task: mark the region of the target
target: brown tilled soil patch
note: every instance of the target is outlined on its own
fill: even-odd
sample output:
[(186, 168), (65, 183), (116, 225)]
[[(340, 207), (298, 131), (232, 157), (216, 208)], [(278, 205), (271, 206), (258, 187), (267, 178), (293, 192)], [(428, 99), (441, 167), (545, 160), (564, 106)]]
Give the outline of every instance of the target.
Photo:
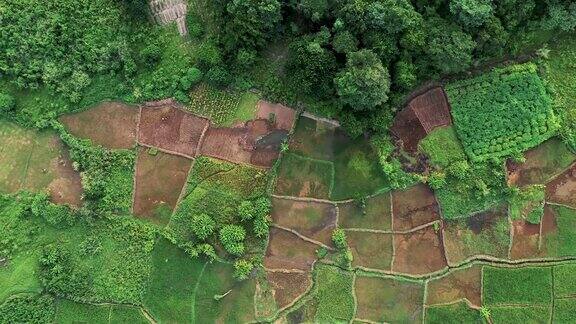
[(387, 234), (366, 232), (346, 231), (348, 243), (353, 255), (353, 266), (361, 266), (367, 268), (383, 270), (390, 270), (393, 252), (392, 234)]
[(136, 107), (117, 102), (104, 102), (86, 111), (69, 115), (60, 116), (59, 120), (64, 124), (71, 134), (81, 138), (91, 139), (93, 143), (112, 149), (126, 149), (134, 146), (136, 139), (136, 128), (138, 120), (139, 109)]
[(138, 153), (136, 172), (136, 182), (134, 202), (134, 214), (138, 216), (160, 225), (167, 225), (170, 215), (176, 205), (178, 198), (185, 183), (192, 161), (186, 158), (174, 155), (158, 152), (155, 156), (148, 153), (149, 149), (141, 147)]
[(391, 230), (391, 201), (389, 192), (366, 199), (366, 204), (363, 209), (359, 201), (340, 204), (338, 205), (339, 211), (339, 226), (343, 228), (358, 228), (384, 230)]
[(291, 304), (304, 293), (305, 293), (312, 283), (311, 276), (307, 273), (293, 273), (267, 272), (267, 278), (274, 292), (274, 298), (279, 309), (281, 309)]
[(562, 143), (560, 139), (555, 137), (528, 151), (524, 154), (525, 162), (521, 163), (516, 163), (512, 161), (507, 161), (508, 177), (508, 183), (519, 186), (524, 186), (534, 184), (544, 184), (552, 177), (568, 167), (576, 158), (568, 149), (564, 143)]
[(523, 220), (517, 220), (512, 222), (513, 230), (513, 239), (510, 254), (510, 258), (513, 260), (540, 257), (539, 244), (539, 240), (540, 224), (531, 224)]
[(83, 203), (83, 189), (80, 175), (72, 166), (72, 162), (70, 159), (69, 154), (60, 140), (54, 137), (53, 142), (54, 147), (59, 149), (60, 153), (59, 157), (53, 159), (50, 163), (50, 169), (54, 172), (56, 177), (49, 183), (48, 188), (51, 200), (55, 203), (60, 204), (67, 204), (74, 207), (80, 207)]
[(243, 163), (266, 167), (271, 167), (279, 154), (280, 146), (283, 140), (287, 136), (287, 132), (283, 130), (277, 130), (267, 119), (259, 119), (246, 122), (243, 126), (230, 128), (222, 127), (212, 127), (207, 131), (201, 150), (201, 154), (238, 163)]
[(441, 231), (436, 232), (432, 226), (408, 234), (394, 234), (394, 260), (392, 266), (392, 271), (413, 274), (425, 274), (441, 270), (447, 266), (446, 258), (444, 254), (444, 249), (441, 238)]
[(443, 226), (444, 240), (446, 255), (451, 264), (456, 264), (466, 259), (476, 255), (487, 255), (500, 258), (507, 258), (510, 242), (510, 225), (508, 219), (506, 206), (499, 206), (499, 207), (475, 214), (469, 217), (455, 220), (445, 220)]
[(292, 229), (305, 236), (323, 243), (330, 246), (332, 245), (331, 235), (337, 224), (336, 214), (336, 210), (334, 205), (328, 203), (308, 202), (295, 201), (286, 199), (273, 198), (272, 218), (274, 223), (281, 226)]
[(419, 184), (408, 189), (401, 191), (394, 191), (392, 194), (393, 220), (393, 227), (394, 231), (405, 231), (410, 230), (418, 226), (440, 219), (439, 208), (432, 190), (427, 186), (423, 184)]
[(427, 292), (427, 305), (431, 305), (449, 303), (465, 298), (469, 300), (474, 305), (480, 307), (481, 305), (481, 267), (477, 266), (474, 266), (469, 268), (452, 272), (448, 275), (429, 282)]
[(312, 265), (316, 259), (316, 254), (315, 252), (318, 246), (303, 240), (294, 234), (284, 230), (276, 228), (271, 228), (269, 242), (264, 261), (264, 266), (269, 269), (298, 269), (307, 271), (311, 270)]
[(546, 185), (546, 200), (557, 203), (564, 204), (569, 206), (576, 207), (576, 164), (569, 169), (564, 172), (551, 181)]
[(161, 106), (142, 108), (138, 139), (140, 143), (177, 153), (190, 157), (194, 157), (196, 153), (202, 133), (209, 124), (209, 120), (198, 117), (177, 108), (174, 103)]
[(280, 104), (273, 104), (266, 101), (261, 100), (258, 102), (257, 119), (265, 119), (269, 120), (272, 114), (275, 117), (271, 118), (275, 121), (274, 125), (276, 129), (281, 129), (287, 131), (291, 130), (295, 120), (296, 116), (296, 111)]
[(364, 277), (358, 276), (355, 281), (355, 289), (357, 300), (357, 313), (355, 317), (376, 322), (397, 323), (420, 323), (422, 320), (422, 315), (424, 288), (422, 284), (388, 278), (368, 277)]

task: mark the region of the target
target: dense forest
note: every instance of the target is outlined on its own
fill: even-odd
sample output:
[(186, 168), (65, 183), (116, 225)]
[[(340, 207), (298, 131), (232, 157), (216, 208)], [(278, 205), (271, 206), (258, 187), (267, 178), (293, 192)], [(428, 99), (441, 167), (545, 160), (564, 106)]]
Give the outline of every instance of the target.
[[(406, 93), (425, 81), (459, 73), (474, 67), (534, 51), (552, 34), (558, 31), (572, 31), (576, 26), (576, 5), (570, 0), (387, 0), (383, 1), (299, 0), (239, 0), (193, 1), (189, 3), (187, 22), (190, 37), (185, 43), (153, 25), (146, 0), (51, 1), (7, 0), (0, 8), (0, 44), (5, 50), (0, 53), (0, 76), (10, 84), (0, 97), (2, 112), (17, 115), (24, 124), (37, 122), (52, 113), (78, 109), (102, 98), (119, 98), (134, 102), (169, 97), (185, 102), (189, 100), (186, 92), (202, 79), (215, 86), (243, 89), (258, 88), (267, 98), (292, 104), (302, 103), (310, 110), (340, 119), (351, 135), (384, 130)], [(22, 89), (47, 90), (59, 96), (60, 105), (53, 103), (42, 111), (30, 111), (30, 107), (16, 107), (8, 92)]]

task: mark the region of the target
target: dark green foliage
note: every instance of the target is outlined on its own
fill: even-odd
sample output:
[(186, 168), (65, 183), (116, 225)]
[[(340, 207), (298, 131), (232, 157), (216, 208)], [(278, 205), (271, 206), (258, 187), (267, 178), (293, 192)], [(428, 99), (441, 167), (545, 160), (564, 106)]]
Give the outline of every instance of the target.
[(272, 35), (277, 23), (281, 20), (280, 7), (280, 2), (276, 0), (233, 0), (228, 2), (226, 9), (228, 14), (226, 25), (227, 34), (225, 42), (230, 49), (241, 47), (246, 47), (256, 49), (260, 49)]
[(457, 81), (448, 85), (446, 89), (452, 108), (452, 113), (457, 133), (462, 142), (467, 155), (474, 161), (480, 161), (495, 157), (509, 156), (533, 147), (539, 144), (554, 134), (558, 127), (557, 120), (551, 109), (551, 100), (542, 81), (536, 73), (536, 66), (532, 64), (523, 64), (495, 70), (472, 79)]
[(535, 224), (539, 224), (544, 212), (545, 187), (542, 185), (533, 185), (520, 188), (512, 188), (510, 193), (509, 200), (510, 207), (509, 208), (509, 212), (511, 219), (516, 220), (524, 218), (529, 222)]
[(429, 31), (424, 49), (429, 57), (434, 68), (439, 71), (445, 74), (456, 73), (460, 72), (470, 67), (472, 60), (472, 53), (476, 45), (471, 36), (462, 31), (460, 27), (453, 23), (448, 22), (440, 18), (434, 17), (427, 21), (427, 26)]
[(548, 267), (537, 267), (532, 268), (528, 267), (518, 268), (498, 268), (485, 266), (483, 269), (483, 280), (482, 284), (483, 294), (483, 304), (489, 307), (493, 305), (525, 304), (538, 305), (546, 305), (552, 303), (552, 268)]
[(449, 5), (451, 13), (456, 16), (457, 20), (464, 26), (469, 27), (478, 27), (482, 25), (491, 17), (493, 9), (491, 0), (451, 0)]
[(376, 153), (378, 157), (378, 161), (383, 173), (385, 174), (390, 184), (390, 189), (402, 189), (407, 187), (417, 181), (415, 174), (408, 173), (403, 169), (401, 163), (394, 155), (396, 149), (391, 139), (388, 135), (378, 135), (371, 138), (370, 144), (372, 148)]
[(244, 254), (245, 248), (243, 242), (246, 236), (246, 232), (243, 227), (236, 225), (225, 225), (220, 229), (219, 234), (219, 239), (226, 251), (233, 255), (238, 256)]
[(198, 214), (192, 216), (192, 231), (196, 237), (200, 240), (204, 240), (210, 236), (214, 231), (216, 226), (216, 222), (209, 216), (205, 214)]
[(554, 319), (553, 323), (572, 323), (576, 322), (576, 315), (574, 311), (576, 308), (576, 298), (569, 298), (567, 299), (561, 299), (555, 300), (553, 313)]
[(390, 86), (390, 77), (387, 68), (383, 66), (379, 58), (371, 50), (363, 50), (347, 54), (347, 59), (346, 68), (337, 75), (335, 79), (337, 93), (342, 103), (349, 106), (358, 111), (371, 110), (388, 100), (388, 93)]
[(479, 311), (471, 308), (463, 301), (462, 301), (448, 305), (427, 307), (426, 310), (425, 322), (431, 324), (440, 324), (477, 323), (479, 324), (484, 323), (483, 319)]
[(54, 298), (48, 295), (41, 295), (37, 296), (29, 295), (18, 295), (8, 299), (2, 304), (0, 304), (0, 323), (49, 323), (53, 321), (55, 313)]
[(0, 115), (3, 115), (8, 113), (15, 109), (15, 100), (13, 96), (7, 93), (0, 92)]

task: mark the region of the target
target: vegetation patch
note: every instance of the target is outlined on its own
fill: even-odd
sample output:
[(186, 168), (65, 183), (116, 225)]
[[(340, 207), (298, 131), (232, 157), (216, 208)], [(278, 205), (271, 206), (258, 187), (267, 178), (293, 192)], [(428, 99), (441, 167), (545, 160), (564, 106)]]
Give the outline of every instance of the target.
[(446, 220), (443, 227), (445, 247), (448, 260), (452, 264), (457, 264), (467, 259), (476, 255), (487, 255), (499, 258), (507, 258), (510, 244), (510, 227), (507, 213), (506, 206), (499, 206), (499, 207), (473, 215), (465, 219), (451, 220)]
[(429, 226), (420, 230), (406, 234), (394, 234), (394, 257), (392, 265), (392, 271), (413, 274), (424, 274), (441, 270), (447, 266), (447, 263), (441, 238), (441, 233), (432, 226)]
[(274, 292), (274, 298), (279, 309), (281, 309), (293, 303), (298, 298), (308, 290), (308, 289), (312, 284), (311, 276), (307, 273), (294, 273), (272, 272), (267, 272), (267, 278)]
[(3, 323), (49, 323), (53, 322), (55, 318), (54, 299), (52, 296), (48, 295), (20, 294), (12, 297), (0, 304), (0, 321)]
[(478, 310), (470, 308), (464, 301), (460, 301), (449, 305), (441, 305), (430, 307), (426, 307), (425, 316), (425, 323), (436, 324), (444, 323), (448, 324), (469, 323), (474, 323), (478, 324), (485, 323), (485, 321), (481, 314)]
[(62, 143), (53, 132), (45, 131), (40, 132), (22, 128), (10, 122), (0, 121), (0, 192), (7, 193), (13, 193), (23, 189), (36, 192), (47, 190), (55, 202), (68, 204), (79, 207), (82, 203), (82, 187), (80, 181), (80, 175), (74, 169), (67, 152)]
[(314, 280), (317, 287), (315, 298), (317, 302), (317, 310), (315, 316), (315, 321), (320, 322), (336, 322), (349, 321), (354, 317), (353, 276), (351, 272), (343, 271), (336, 267), (324, 265), (318, 265), (315, 270), (314, 275)]
[(546, 141), (540, 145), (524, 153), (524, 162), (519, 162), (508, 161), (507, 165), (508, 169), (508, 182), (521, 187), (534, 184), (545, 184), (553, 177), (557, 175), (570, 166), (576, 160), (576, 156), (559, 138), (555, 137)]
[(482, 161), (494, 157), (502, 157), (516, 154), (539, 144), (553, 135), (558, 128), (558, 122), (552, 110), (552, 101), (542, 81), (536, 71), (537, 67), (533, 64), (525, 64), (499, 68), (471, 79), (456, 81), (447, 85), (446, 90), (452, 109), (452, 113), (457, 133), (462, 142), (467, 155), (473, 161)]
[(197, 284), (204, 270), (205, 265), (205, 261), (195, 258), (191, 258), (183, 251), (165, 239), (161, 238), (155, 243), (151, 258), (152, 267), (146, 290), (144, 295), (143, 304), (155, 320), (162, 322), (179, 322), (181, 323), (193, 321), (194, 312), (194, 298), (197, 288)]
[(438, 167), (445, 168), (449, 166), (454, 162), (459, 161), (466, 160), (466, 156), (464, 150), (460, 141), (457, 137), (455, 130), (453, 126), (448, 126), (444, 127), (438, 127), (428, 134), (419, 144), (421, 150), (427, 154), (430, 159), (430, 162)]
[(527, 306), (523, 307), (505, 306), (499, 307), (490, 307), (490, 318), (493, 323), (545, 323), (549, 322), (550, 316), (550, 307), (538, 306)]
[(276, 193), (281, 195), (316, 198), (329, 198), (333, 188), (334, 178), (334, 167), (333, 163), (327, 161), (313, 160), (289, 153), (283, 155), (278, 174), (276, 189)]
[(532, 306), (547, 305), (552, 302), (552, 268), (546, 267), (497, 268), (489, 266), (485, 266), (483, 269), (482, 295), (483, 299), (483, 304), (489, 307), (500, 305), (528, 305)]
[(77, 137), (91, 140), (94, 144), (103, 146), (112, 149), (128, 149), (133, 147), (136, 143), (136, 131), (139, 115), (139, 108), (118, 102), (104, 102), (94, 107), (82, 112), (61, 116), (59, 119), (70, 133)]
[(393, 254), (393, 239), (391, 234), (386, 234), (366, 232), (346, 231), (346, 236), (348, 244), (352, 252), (353, 258), (352, 265), (373, 269), (386, 270), (390, 270)]
[(355, 289), (358, 306), (356, 317), (376, 322), (399, 323), (414, 323), (422, 321), (422, 315), (424, 287), (421, 283), (399, 280), (390, 278), (368, 277), (358, 276), (355, 281)]
[(576, 253), (576, 211), (569, 208), (558, 206), (551, 206), (545, 209), (544, 217), (542, 227), (543, 240), (542, 246), (547, 256), (552, 257), (563, 257), (574, 256)]
[(565, 299), (559, 299), (555, 300), (554, 304), (553, 315), (553, 322), (558, 323), (571, 323), (576, 320), (576, 316), (573, 309), (576, 309), (576, 299), (570, 298)]
[(432, 280), (428, 282), (427, 291), (426, 304), (428, 305), (445, 304), (452, 303), (464, 298), (468, 300), (473, 305), (480, 307), (481, 305), (481, 266), (472, 266), (472, 267), (460, 270), (452, 271), (447, 275), (437, 279)]
[(186, 107), (191, 112), (210, 119), (216, 125), (223, 127), (229, 127), (238, 123), (242, 123), (254, 118), (257, 110), (257, 104), (260, 98), (257, 94), (250, 92), (245, 92), (241, 93), (219, 89), (206, 84), (200, 84), (190, 92), (190, 104)]
[(345, 229), (348, 228), (356, 228), (382, 230), (391, 230), (392, 217), (391, 208), (391, 199), (389, 193), (385, 193), (370, 197), (358, 199), (352, 202), (343, 203), (338, 205), (338, 218), (339, 226)]
[(158, 152), (153, 156), (148, 149), (140, 148), (138, 154), (136, 168), (136, 183), (133, 210), (134, 214), (153, 223), (163, 227), (168, 223), (173, 210), (176, 206), (178, 199), (186, 180), (192, 161), (185, 158), (169, 154)]
[(292, 201), (294, 200), (272, 198), (272, 219), (275, 224), (297, 231), (298, 233), (307, 237), (323, 243), (327, 245), (332, 245), (332, 241), (331, 236), (333, 231), (337, 226), (337, 220), (336, 209), (334, 205), (328, 203), (308, 202)]
[(335, 126), (329, 123), (318, 121), (307, 117), (301, 116), (298, 120), (289, 144), (290, 151), (299, 155), (321, 160), (332, 160), (334, 156), (333, 150), (335, 131)]
[(572, 297), (576, 296), (576, 281), (573, 279), (576, 274), (576, 264), (564, 264), (553, 267), (554, 283), (554, 294), (555, 298)]
[(414, 228), (440, 219), (439, 209), (434, 194), (430, 188), (423, 184), (419, 184), (404, 190), (397, 190), (392, 192), (393, 220), (393, 231), (408, 231)]
[(111, 305), (101, 306), (80, 303), (64, 299), (60, 299), (56, 301), (56, 313), (55, 318), (61, 323), (72, 323), (76, 322), (97, 323), (109, 323), (109, 320), (111, 312)]

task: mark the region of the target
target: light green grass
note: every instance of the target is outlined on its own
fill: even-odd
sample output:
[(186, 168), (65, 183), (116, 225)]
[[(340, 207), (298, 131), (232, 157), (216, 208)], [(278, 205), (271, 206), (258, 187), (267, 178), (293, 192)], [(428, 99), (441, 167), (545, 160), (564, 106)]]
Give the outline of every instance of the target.
[(59, 299), (56, 303), (56, 308), (55, 323), (65, 324), (80, 323), (100, 324), (109, 323), (109, 319), (111, 310), (111, 306), (97, 306), (79, 303), (65, 299)]
[(463, 301), (449, 305), (439, 306), (434, 306), (426, 308), (425, 323), (432, 324), (451, 324), (470, 323), (468, 324), (476, 323), (480, 324), (484, 323), (483, 318), (479, 311), (471, 308)]
[(548, 267), (504, 268), (500, 268), (485, 266), (483, 269), (483, 280), (482, 284), (483, 302), (486, 306), (507, 305), (513, 304), (520, 305), (549, 305), (552, 301), (552, 268)]
[(38, 293), (42, 291), (42, 287), (37, 275), (38, 269), (38, 255), (37, 251), (30, 251), (27, 253), (23, 253), (10, 260), (8, 266), (4, 267), (0, 267), (0, 304), (8, 297), (15, 294), (27, 292), (28, 293)]
[(191, 322), (193, 318), (194, 289), (204, 266), (205, 262), (197, 258), (193, 259), (180, 249), (165, 239), (161, 238), (156, 242), (152, 255), (152, 270), (144, 298), (144, 305), (155, 319), (160, 322), (167, 323), (182, 323)]
[(552, 206), (556, 212), (556, 223), (558, 228), (557, 232), (549, 233), (545, 236), (546, 248), (550, 256), (562, 257), (569, 256), (576, 256), (576, 211), (570, 208), (558, 206)]
[(317, 303), (317, 312), (315, 318), (317, 322), (335, 323), (336, 322), (347, 322), (351, 320), (354, 315), (354, 307), (352, 273), (342, 271), (337, 268), (323, 265), (318, 265), (315, 271), (315, 283), (317, 286), (317, 293), (316, 297)]
[(110, 324), (119, 323), (142, 324), (149, 324), (149, 322), (143, 314), (140, 308), (136, 307), (124, 306), (113, 306), (111, 310), (110, 317)]
[(565, 264), (553, 267), (554, 279), (554, 290), (556, 298), (561, 297), (576, 296), (576, 264)]
[(435, 129), (430, 133), (419, 143), (420, 149), (430, 157), (430, 162), (435, 165), (442, 168), (448, 167), (451, 164), (458, 161), (466, 160), (466, 156), (463, 148), (457, 136), (453, 126), (449, 126), (445, 127), (440, 127)]
[(550, 307), (538, 306), (512, 307), (503, 307), (489, 307), (492, 323), (497, 324), (544, 324), (549, 322), (550, 316)]

